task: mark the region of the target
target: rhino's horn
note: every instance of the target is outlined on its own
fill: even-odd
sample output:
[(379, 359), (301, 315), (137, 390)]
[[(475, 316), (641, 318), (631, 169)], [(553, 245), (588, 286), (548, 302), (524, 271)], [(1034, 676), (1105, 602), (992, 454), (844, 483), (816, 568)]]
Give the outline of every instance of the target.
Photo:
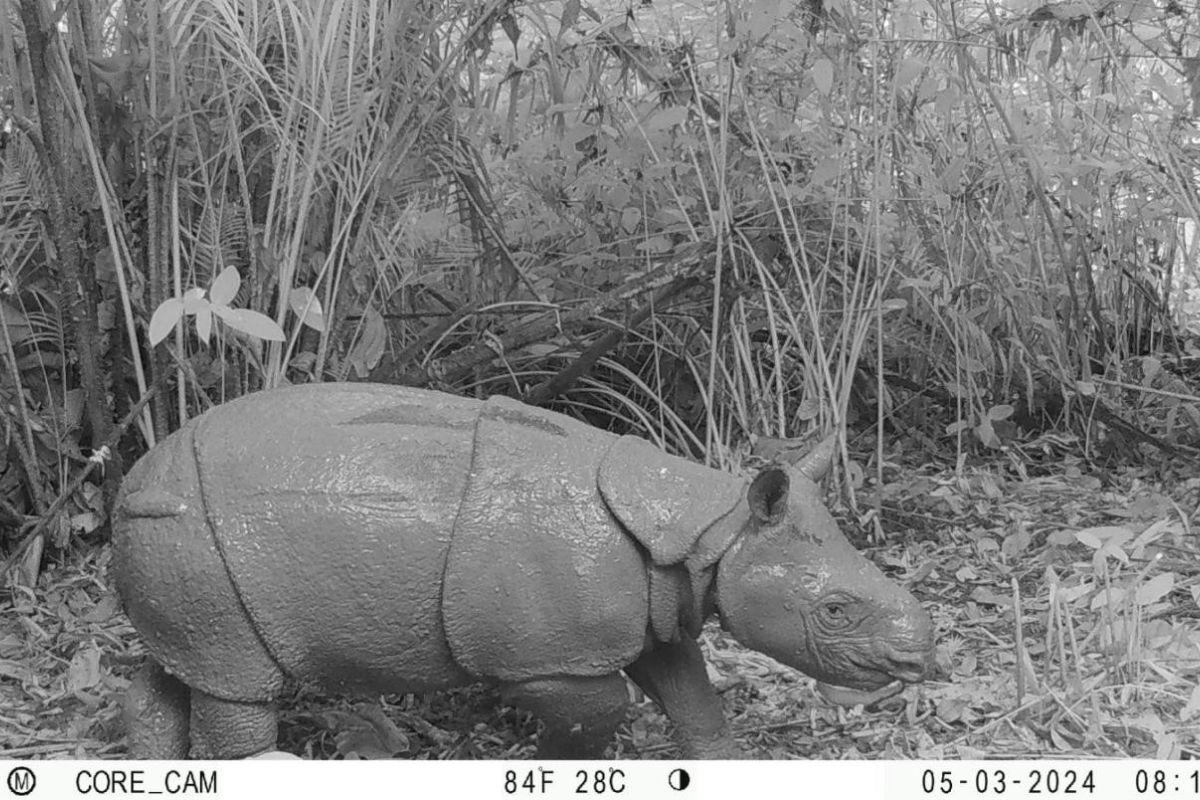
[(819, 443), (803, 457), (795, 463), (794, 468), (803, 476), (814, 482), (820, 481), (829, 470), (836, 450), (838, 439), (837, 434), (831, 434)]

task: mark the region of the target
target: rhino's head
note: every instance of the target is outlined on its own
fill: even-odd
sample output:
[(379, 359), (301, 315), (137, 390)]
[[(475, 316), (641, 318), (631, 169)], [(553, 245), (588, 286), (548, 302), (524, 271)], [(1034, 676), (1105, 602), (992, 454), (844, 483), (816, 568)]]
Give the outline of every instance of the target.
[(766, 654), (821, 681), (854, 691), (826, 692), (830, 698), (842, 703), (867, 702), (901, 687), (894, 681), (917, 682), (934, 670), (932, 621), (913, 595), (891, 581), (848, 542), (824, 506), (816, 482), (827, 472), (833, 453), (833, 440), (826, 440), (794, 467), (765, 469), (750, 485), (747, 497), (752, 515), (750, 526), (721, 559), (718, 569), (716, 600), (723, 626), (745, 645)]

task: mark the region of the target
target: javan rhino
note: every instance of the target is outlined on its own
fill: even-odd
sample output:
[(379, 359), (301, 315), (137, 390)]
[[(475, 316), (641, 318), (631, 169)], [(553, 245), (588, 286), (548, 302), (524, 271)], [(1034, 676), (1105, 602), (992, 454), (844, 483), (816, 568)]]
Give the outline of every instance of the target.
[(932, 667), (932, 623), (919, 604), (851, 546), (823, 506), (817, 485), (834, 451), (829, 440), (792, 468), (768, 467), (750, 482), (664, 453), (641, 438), (609, 434), (566, 416), (499, 397), (481, 401), (410, 388), (356, 383), (295, 386), (248, 395), (192, 420), (140, 459), (125, 477), (114, 518), (114, 577), (129, 617), (151, 653), (126, 698), (130, 755), (137, 758), (242, 757), (275, 748), (274, 702), (290, 681), (333, 693), (397, 693), (440, 689), (478, 681), (498, 682), (502, 698), (541, 717), (541, 757), (600, 758), (625, 714), (628, 695), (622, 670), (666, 711), (687, 757), (738, 757), (695, 637), (712, 612), (740, 642), (842, 690), (844, 703), (924, 678)]

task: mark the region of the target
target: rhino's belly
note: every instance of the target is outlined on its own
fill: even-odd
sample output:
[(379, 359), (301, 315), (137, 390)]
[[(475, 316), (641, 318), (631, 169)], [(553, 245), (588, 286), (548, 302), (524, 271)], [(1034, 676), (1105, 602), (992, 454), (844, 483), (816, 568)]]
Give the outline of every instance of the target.
[(256, 549), (247, 542), (222, 540), (224, 558), (254, 625), (274, 658), (290, 677), (339, 692), (402, 692), (433, 688), (442, 681), (461, 682), (445, 639), (441, 606), (442, 575), (449, 543), (450, 524), (415, 517), (408, 506), (359, 499), (352, 515), (344, 497), (335, 509), (308, 498), (287, 509), (276, 503), (271, 512), (285, 519), (294, 515), (304, 518), (303, 524), (276, 525), (274, 519), (254, 519), (258, 544), (267, 543), (274, 553)]
[(284, 671), (298, 680), (342, 692), (407, 691), (462, 682), (444, 637), (440, 604), (442, 577), (454, 522), (469, 467), (477, 402), (444, 396), (436, 402), (402, 389), (354, 388), (318, 391), (295, 389), (230, 404), (205, 420), (196, 433), (196, 458), (205, 506), (228, 571), (261, 638)]

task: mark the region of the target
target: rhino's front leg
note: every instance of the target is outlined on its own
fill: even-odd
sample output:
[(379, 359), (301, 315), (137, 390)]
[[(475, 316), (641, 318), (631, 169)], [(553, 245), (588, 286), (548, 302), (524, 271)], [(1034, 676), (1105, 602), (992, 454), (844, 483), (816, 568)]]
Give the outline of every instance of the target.
[(659, 644), (626, 668), (626, 672), (663, 710), (675, 725), (676, 734), (686, 758), (707, 759), (733, 759), (746, 757), (729, 734), (722, 710), (721, 700), (707, 678), (706, 666), (698, 642), (685, 635), (677, 642)]
[(270, 703), (245, 703), (222, 700), (193, 688), (191, 699), (191, 758), (222, 759), (243, 758), (275, 749), (277, 734), (276, 711)]
[(542, 759), (597, 759), (602, 757), (618, 726), (624, 718), (629, 699), (624, 678), (618, 673), (599, 677), (566, 677), (534, 680), (500, 686), (503, 702), (531, 711), (544, 723), (544, 729), (539, 739), (538, 755)]

